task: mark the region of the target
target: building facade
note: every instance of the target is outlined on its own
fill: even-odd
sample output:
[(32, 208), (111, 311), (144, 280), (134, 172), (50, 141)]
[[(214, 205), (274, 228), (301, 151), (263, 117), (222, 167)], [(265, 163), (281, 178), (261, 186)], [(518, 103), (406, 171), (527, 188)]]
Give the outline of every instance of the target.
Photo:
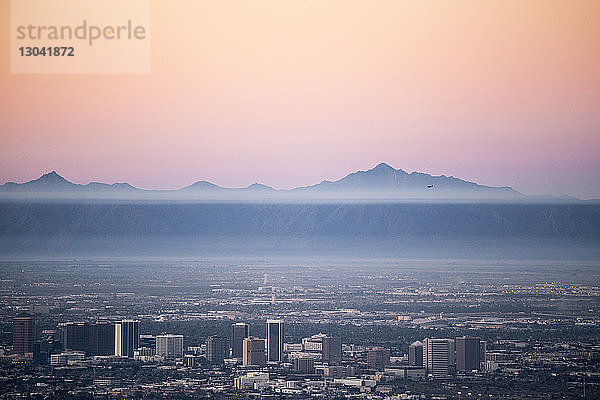
[(455, 341), (452, 339), (432, 339), (428, 338), (424, 340), (424, 353), (427, 372), (434, 377), (446, 377), (453, 373), (455, 368)]
[(134, 357), (134, 350), (139, 347), (139, 321), (135, 320), (123, 320), (115, 322), (114, 329), (114, 354), (118, 356), (129, 357)]
[(231, 341), (232, 353), (232, 357), (242, 359), (243, 357), (243, 343), (244, 339), (249, 337), (250, 335), (249, 325), (245, 323), (234, 323), (232, 326)]
[(243, 365), (263, 366), (266, 364), (265, 359), (265, 340), (252, 337), (250, 337), (243, 340)]
[(67, 352), (71, 351), (88, 352), (89, 346), (89, 326), (88, 322), (68, 322), (59, 325), (60, 328), (61, 340), (63, 344), (63, 349)]
[(266, 325), (266, 331), (267, 361), (273, 361), (278, 362), (283, 361), (283, 351), (284, 329), (284, 324), (282, 320), (276, 320), (268, 319)]
[(386, 366), (390, 364), (390, 355), (389, 350), (381, 347), (377, 347), (368, 351), (367, 356), (367, 363), (369, 368), (377, 370), (383, 370)]
[(301, 356), (303, 357), (298, 357), (294, 359), (294, 372), (302, 374), (310, 374), (314, 373), (314, 360), (311, 358), (307, 356)]
[(222, 364), (227, 357), (229, 348), (227, 338), (218, 336), (210, 336), (206, 342), (206, 357), (209, 362), (213, 364)]
[(167, 335), (156, 335), (156, 355), (159, 356), (170, 359), (183, 358), (183, 335), (165, 334)]
[(34, 320), (33, 317), (27, 316), (15, 317), (13, 320), (13, 353), (33, 357), (34, 348), (35, 330)]
[(409, 347), (409, 366), (423, 366), (423, 343), (419, 341), (414, 341)]
[(469, 372), (480, 369), (480, 354), (481, 346), (479, 338), (467, 337), (456, 338), (456, 371)]
[(89, 338), (88, 353), (91, 355), (110, 355), (114, 354), (114, 337), (115, 331), (114, 326), (112, 323), (105, 321), (98, 321), (100, 322), (93, 323), (89, 325), (89, 332), (88, 336)]
[(342, 357), (342, 343), (340, 337), (333, 337), (327, 336), (322, 338), (322, 361), (330, 365), (336, 365), (341, 363)]

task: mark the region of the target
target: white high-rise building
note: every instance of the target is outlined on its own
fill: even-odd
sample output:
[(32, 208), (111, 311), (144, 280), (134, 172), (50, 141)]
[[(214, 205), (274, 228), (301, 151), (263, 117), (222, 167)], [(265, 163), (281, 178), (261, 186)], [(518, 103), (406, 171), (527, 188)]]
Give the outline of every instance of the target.
[(423, 349), (425, 361), (425, 366), (429, 374), (435, 377), (445, 377), (453, 373), (455, 369), (455, 341), (452, 339), (434, 339), (426, 338), (423, 343)]
[(119, 356), (130, 357), (134, 357), (134, 350), (139, 347), (139, 321), (135, 320), (123, 320), (115, 322), (114, 328), (115, 330), (115, 355)]
[(268, 361), (274, 361), (279, 362), (283, 360), (283, 351), (284, 329), (284, 324), (282, 320), (268, 319), (266, 325), (266, 340), (267, 352), (266, 356)]
[(176, 335), (169, 334), (165, 335), (156, 335), (156, 355), (161, 356), (167, 358), (183, 358), (183, 335)]

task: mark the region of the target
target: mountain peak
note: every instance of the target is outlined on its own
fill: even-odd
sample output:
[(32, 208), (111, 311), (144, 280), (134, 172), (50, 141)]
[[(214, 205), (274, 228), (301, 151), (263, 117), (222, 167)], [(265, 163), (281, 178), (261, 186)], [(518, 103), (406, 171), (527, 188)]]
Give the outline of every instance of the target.
[(61, 176), (54, 170), (50, 172), (43, 175), (39, 178), (35, 180), (31, 181), (31, 183), (54, 184), (71, 184), (71, 183)]
[(397, 175), (399, 174), (402, 175), (407, 173), (404, 170), (400, 169), (396, 169), (388, 164), (384, 162), (382, 162), (371, 169), (363, 172), (369, 173), (370, 172), (387, 175)]
[(63, 178), (54, 170), (50, 172), (42, 175), (39, 179), (44, 179), (42, 178), (48, 179), (52, 179)]
[(388, 164), (384, 162), (381, 162), (373, 168), (371, 169), (374, 170), (396, 170)]
[(258, 183), (254, 183), (245, 188), (247, 189), (252, 190), (254, 190), (273, 191), (274, 189), (266, 185)]
[(357, 171), (360, 173), (378, 176), (388, 176), (386, 177), (394, 176), (403, 175), (407, 173), (401, 169), (396, 169), (384, 162), (381, 162), (374, 167), (368, 170), (364, 171)]
[(223, 188), (217, 185), (207, 181), (203, 180), (201, 180), (183, 188), (181, 189), (184, 190), (222, 190)]

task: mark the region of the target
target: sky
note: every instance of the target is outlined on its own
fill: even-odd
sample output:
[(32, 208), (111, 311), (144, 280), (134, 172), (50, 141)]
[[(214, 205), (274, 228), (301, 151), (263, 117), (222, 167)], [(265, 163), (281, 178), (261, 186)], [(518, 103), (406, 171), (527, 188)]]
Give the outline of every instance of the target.
[(352, 171), (368, 169), (383, 161), (402, 170), (451, 175), (486, 185), (511, 186), (525, 194), (568, 194), (583, 198), (600, 198), (600, 2), (575, 0), (429, 1), (278, 0), (256, 1), (153, 0), (151, 4), (151, 74), (10, 74), (10, 2), (0, 1), (0, 183), (28, 181), (54, 169), (72, 182), (127, 182), (141, 188), (178, 188), (203, 179), (223, 186), (238, 187), (258, 182), (278, 188), (291, 188), (343, 177)]

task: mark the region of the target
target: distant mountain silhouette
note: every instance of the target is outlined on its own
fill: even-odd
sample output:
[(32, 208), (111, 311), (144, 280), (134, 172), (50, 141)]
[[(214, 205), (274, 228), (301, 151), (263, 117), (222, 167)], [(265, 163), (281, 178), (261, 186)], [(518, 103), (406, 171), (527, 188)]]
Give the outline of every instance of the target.
[(70, 182), (61, 176), (56, 171), (52, 171), (43, 175), (39, 178), (22, 184), (19, 184), (12, 182), (7, 183), (2, 186), (4, 190), (38, 190), (42, 191), (47, 190), (53, 190), (57, 189), (61, 190), (68, 189), (72, 189), (81, 186)]
[(29, 182), (29, 184), (35, 183), (41, 185), (74, 185), (62, 177), (55, 171), (42, 175), (41, 177), (34, 181)]
[(262, 184), (256, 183), (252, 184), (247, 187), (243, 188), (228, 188), (222, 187), (207, 181), (198, 181), (191, 185), (185, 187), (178, 190), (166, 191), (160, 191), (163, 192), (169, 192), (173, 193), (182, 192), (192, 193), (193, 192), (200, 193), (213, 192), (222, 193), (234, 191), (236, 192), (253, 191), (274, 191), (274, 189), (268, 186)]
[(435, 200), (446, 201), (450, 200), (515, 201), (529, 200), (542, 201), (550, 199), (566, 201), (578, 201), (572, 198), (527, 197), (510, 187), (497, 187), (487, 186), (445, 175), (435, 176), (419, 172), (408, 173), (400, 169), (396, 169), (385, 163), (380, 163), (372, 169), (354, 172), (336, 181), (323, 181), (315, 185), (286, 190), (276, 190), (259, 182), (243, 188), (227, 188), (202, 180), (177, 190), (146, 190), (137, 188), (127, 183), (110, 184), (95, 182), (83, 185), (70, 182), (54, 171), (43, 175), (39, 178), (22, 184), (10, 182), (0, 186), (0, 196), (4, 198), (26, 198), (31, 197), (72, 198), (159, 199), (234, 200), (257, 200), (266, 201), (289, 200), (383, 200), (390, 201)]
[(199, 181), (192, 184), (181, 189), (178, 190), (183, 191), (218, 191), (226, 189), (210, 182), (206, 181)]
[(408, 173), (400, 169), (396, 169), (385, 163), (381, 163), (369, 170), (354, 172), (337, 181), (324, 181), (316, 185), (295, 189), (299, 191), (319, 192), (342, 193), (350, 196), (367, 194), (375, 198), (424, 198), (428, 199), (443, 198), (496, 198), (500, 199), (515, 198), (523, 198), (522, 194), (509, 187), (490, 187), (463, 180), (450, 176), (433, 176), (429, 174), (417, 172)]
[(479, 242), (503, 257), (512, 257), (515, 253), (507, 247), (509, 241), (514, 251), (534, 252), (533, 257), (563, 254), (558, 249), (580, 244), (596, 254), (600, 230), (600, 204), (564, 198), (527, 197), (508, 187), (489, 187), (451, 177), (397, 170), (386, 164), (380, 164), (369, 170), (352, 173), (339, 180), (291, 190), (278, 190), (256, 183), (244, 188), (224, 188), (206, 181), (200, 181), (178, 190), (150, 191), (136, 188), (126, 183), (107, 184), (94, 182), (84, 185), (69, 182), (54, 171), (32, 181), (21, 184), (10, 183), (0, 186), (0, 254), (59, 254), (63, 251), (100, 253), (136, 250), (143, 254), (160, 254), (165, 250), (181, 256), (181, 251), (199, 254), (266, 251), (312, 251), (352, 253), (372, 252), (378, 256), (391, 253), (404, 258), (409, 250), (420, 249), (419, 257), (444, 256), (459, 248), (470, 257), (479, 257)]

